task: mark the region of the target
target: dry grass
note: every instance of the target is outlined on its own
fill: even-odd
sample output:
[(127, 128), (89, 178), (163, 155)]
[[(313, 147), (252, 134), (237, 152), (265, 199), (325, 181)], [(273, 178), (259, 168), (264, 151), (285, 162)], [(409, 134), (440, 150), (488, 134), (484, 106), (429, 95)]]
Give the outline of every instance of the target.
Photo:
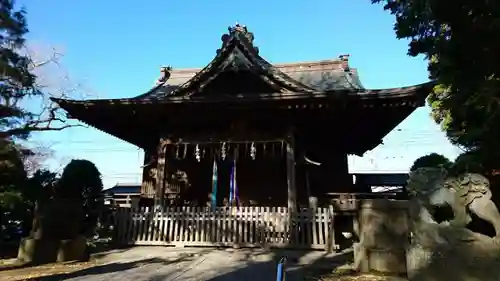
[[(15, 264), (5, 262), (4, 264), (0, 264), (0, 280), (5, 281), (37, 280), (38, 278), (48, 276), (59, 274), (69, 273), (93, 267), (100, 264), (96, 261), (91, 261), (89, 262), (77, 262), (48, 264), (44, 265), (28, 267), (18, 267), (16, 268)], [(7, 268), (15, 267), (12, 269), (7, 269)]]
[(319, 275), (312, 272), (310, 273), (311, 275), (305, 278), (308, 281), (408, 281), (408, 279), (400, 277), (394, 276), (389, 276), (381, 274), (359, 274), (355, 272), (347, 266), (342, 266), (337, 268), (333, 272), (326, 274), (321, 274)]
[(399, 277), (391, 276), (376, 275), (370, 274), (349, 274), (345, 275), (337, 274), (333, 274), (325, 276), (324, 276), (319, 279), (316, 280), (319, 281), (406, 281), (409, 279)]

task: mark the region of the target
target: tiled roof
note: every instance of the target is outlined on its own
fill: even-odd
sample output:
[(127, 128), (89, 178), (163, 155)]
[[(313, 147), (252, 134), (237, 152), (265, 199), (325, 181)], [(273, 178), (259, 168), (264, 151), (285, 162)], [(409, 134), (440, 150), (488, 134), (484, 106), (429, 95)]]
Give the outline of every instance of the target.
[[(349, 55), (341, 55), (338, 59), (318, 61), (278, 64), (272, 65), (261, 57), (257, 47), (253, 45), (253, 34), (247, 31), (246, 27), (238, 25), (229, 29), (230, 33), (222, 36), (223, 43), (214, 59), (205, 68), (180, 69), (162, 68), (160, 72), (164, 75), (159, 79), (155, 87), (141, 95), (131, 98), (92, 100), (81, 101), (57, 99), (51, 99), (67, 110), (70, 104), (74, 105), (83, 104), (87, 105), (98, 104), (122, 105), (127, 104), (182, 103), (214, 103), (222, 101), (243, 102), (257, 100), (298, 99), (346, 97), (373, 100), (406, 97), (413, 97), (423, 103), (429, 90), (433, 86), (433, 82), (405, 87), (388, 89), (365, 89), (361, 83), (356, 69), (350, 67), (348, 63)], [(249, 89), (244, 87), (240, 89), (236, 88), (231, 90), (231, 94), (213, 95), (204, 95), (203, 90), (221, 75), (240, 71), (249, 73), (260, 80), (262, 85), (268, 85), (263, 88)], [(223, 80), (220, 86), (231, 82)]]
[[(247, 30), (245, 26), (238, 25), (229, 28), (229, 33), (222, 36), (222, 47), (217, 50), (217, 55), (208, 65), (201, 69), (172, 70), (170, 67), (161, 69), (162, 76), (155, 87), (146, 93), (135, 97), (135, 99), (162, 99), (174, 96), (189, 96), (201, 94), (210, 83), (225, 73), (248, 73), (258, 78), (269, 91), (278, 93), (295, 92), (309, 93), (339, 90), (363, 90), (362, 86), (356, 71), (349, 68), (348, 61), (349, 55), (342, 55), (336, 60), (273, 65), (260, 56), (258, 48), (253, 45), (253, 34)], [(226, 83), (231, 85), (231, 78)]]
[(104, 192), (107, 194), (136, 194), (140, 193), (141, 185), (139, 184), (117, 184), (113, 187), (103, 191)]
[(354, 174), (356, 177), (356, 184), (361, 184), (375, 186), (406, 186), (409, 177), (407, 173), (395, 173), (381, 174), (383, 173), (371, 174), (360, 173), (358, 174)]
[[(339, 60), (327, 60), (321, 61), (277, 64), (273, 66), (291, 78), (305, 85), (318, 91), (349, 90), (363, 90), (364, 88), (361, 83), (357, 70), (352, 68), (346, 68), (347, 61)], [(169, 79), (163, 83), (156, 85), (154, 89), (145, 94), (139, 96), (136, 98), (158, 98), (167, 96), (175, 90), (195, 76), (202, 68), (191, 68), (189, 69), (171, 70)]]

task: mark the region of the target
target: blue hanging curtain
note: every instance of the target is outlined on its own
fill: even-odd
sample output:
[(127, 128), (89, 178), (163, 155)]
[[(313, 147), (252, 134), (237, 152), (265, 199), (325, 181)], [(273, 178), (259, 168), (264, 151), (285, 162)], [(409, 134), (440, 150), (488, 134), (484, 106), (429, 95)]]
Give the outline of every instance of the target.
[(233, 161), (230, 173), (230, 184), (229, 205), (232, 206), (233, 206), (233, 201), (237, 207), (238, 205), (237, 185), (236, 176), (236, 160), (233, 160)]
[(216, 158), (214, 157), (213, 171), (212, 180), (212, 194), (211, 203), (212, 211), (215, 211), (217, 200), (217, 194), (218, 176), (218, 171)]

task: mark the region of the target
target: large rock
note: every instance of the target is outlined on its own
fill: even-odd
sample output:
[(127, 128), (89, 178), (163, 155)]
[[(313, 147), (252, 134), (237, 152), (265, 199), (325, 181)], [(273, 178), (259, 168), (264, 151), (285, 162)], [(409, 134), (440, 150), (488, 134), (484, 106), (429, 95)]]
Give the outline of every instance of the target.
[(418, 223), (413, 228), (412, 241), (407, 252), (407, 262), (408, 276), (411, 281), (463, 281), (476, 280), (487, 281), (500, 280), (500, 247), (495, 239), (489, 237), (469, 230), (464, 228), (441, 225), (429, 223)]

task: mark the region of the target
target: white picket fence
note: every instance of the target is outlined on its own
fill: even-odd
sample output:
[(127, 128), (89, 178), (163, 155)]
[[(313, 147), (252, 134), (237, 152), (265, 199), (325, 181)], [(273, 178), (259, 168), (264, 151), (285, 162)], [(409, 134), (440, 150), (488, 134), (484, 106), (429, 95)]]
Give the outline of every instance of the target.
[(146, 208), (141, 209), (119, 208), (115, 214), (115, 240), (118, 244), (127, 245), (155, 245), (178, 246), (222, 246), (245, 247), (280, 247), (318, 249), (328, 249), (335, 246), (333, 228), (334, 214), (333, 209), (326, 208), (308, 209), (301, 209), (293, 214), (285, 207), (219, 207), (213, 211), (209, 208), (197, 207), (168, 207), (164, 211), (154, 212)]

